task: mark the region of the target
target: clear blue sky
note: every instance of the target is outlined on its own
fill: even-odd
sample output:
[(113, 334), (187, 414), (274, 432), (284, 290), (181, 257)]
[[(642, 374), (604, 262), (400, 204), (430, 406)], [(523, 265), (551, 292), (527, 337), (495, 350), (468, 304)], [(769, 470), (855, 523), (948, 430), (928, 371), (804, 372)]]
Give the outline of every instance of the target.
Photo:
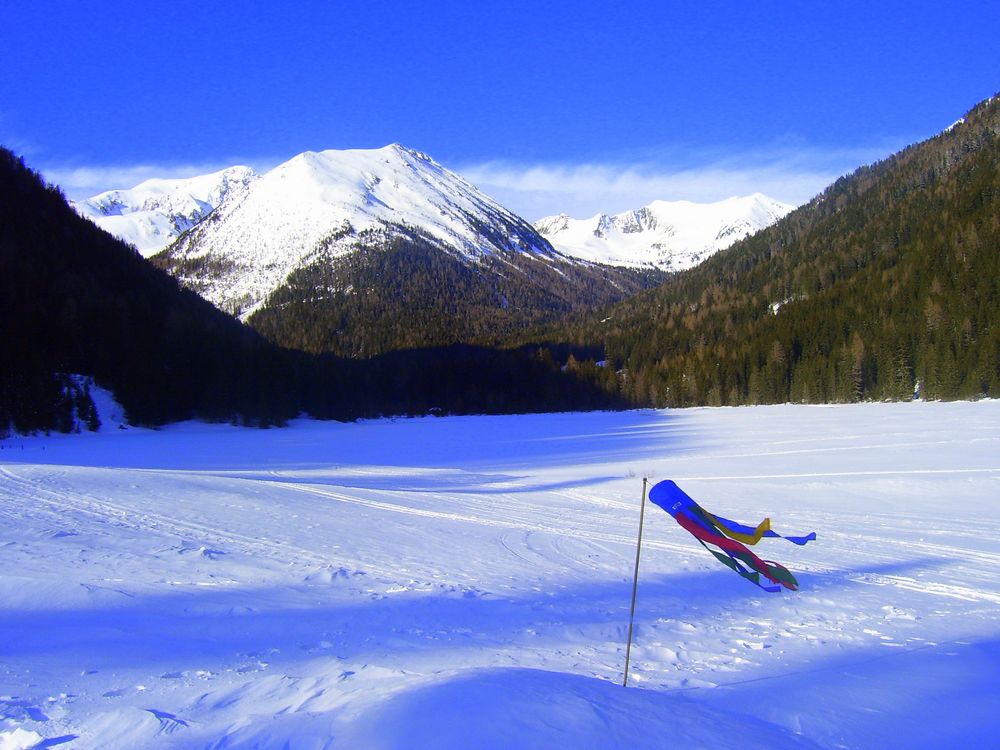
[(144, 176), (189, 174), (241, 162), (267, 168), (307, 149), (379, 147), (395, 141), (421, 149), (532, 219), (559, 207), (578, 215), (599, 207), (617, 211), (654, 198), (716, 199), (757, 189), (793, 203), (806, 200), (834, 176), (943, 129), (975, 103), (1000, 91), (1000, 3), (992, 2), (602, 2), (308, 2), (259, 4), (230, 2), (63, 2), (5, 3), (0, 62), (0, 139), (76, 196), (133, 184)]

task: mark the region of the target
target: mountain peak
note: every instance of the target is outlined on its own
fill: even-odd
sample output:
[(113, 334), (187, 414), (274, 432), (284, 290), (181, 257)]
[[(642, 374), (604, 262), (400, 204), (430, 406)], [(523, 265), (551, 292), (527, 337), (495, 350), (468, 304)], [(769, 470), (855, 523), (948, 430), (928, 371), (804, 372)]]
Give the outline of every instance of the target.
[(251, 314), (286, 276), (321, 253), (332, 259), (353, 252), (364, 242), (380, 242), (404, 234), (418, 235), (464, 263), (477, 264), (483, 256), (525, 253), (548, 259), (556, 256), (550, 245), (527, 223), (425, 154), (396, 143), (377, 149), (306, 151), (279, 165), (255, 181), (240, 199), (219, 207), (212, 222), (201, 225), (182, 237), (168, 251), (175, 260), (209, 255), (229, 272), (198, 287), (215, 304), (245, 316)]
[(384, 148), (390, 150), (391, 150), (401, 155), (414, 158), (429, 163), (436, 163), (429, 155), (419, 150), (407, 147), (400, 143), (396, 142)]

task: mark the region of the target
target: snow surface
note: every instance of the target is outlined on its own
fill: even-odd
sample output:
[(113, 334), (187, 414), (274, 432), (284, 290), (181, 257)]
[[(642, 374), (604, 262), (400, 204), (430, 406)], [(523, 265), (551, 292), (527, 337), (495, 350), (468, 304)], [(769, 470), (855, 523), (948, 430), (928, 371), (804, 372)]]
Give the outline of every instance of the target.
[[(1000, 713), (1000, 401), (971, 403), (907, 403), (394, 420), (344, 424), (301, 421), (286, 429), (264, 431), (188, 423), (156, 431), (107, 429), (97, 434), (7, 439), (0, 449), (0, 746), (98, 748), (853, 748), (995, 747)], [(765, 539), (758, 550), (797, 573), (802, 590), (768, 595), (725, 569), (665, 514), (647, 504), (630, 687), (621, 686), (642, 477), (672, 478), (710, 510), (751, 523), (770, 515), (776, 531), (819, 533), (807, 547)]]
[(666, 271), (681, 271), (699, 264), (711, 255), (778, 221), (795, 208), (758, 193), (749, 196), (732, 198), (714, 203), (695, 203), (687, 201), (655, 201), (644, 207), (615, 215), (599, 214), (588, 219), (574, 219), (565, 214), (543, 218), (535, 223), (535, 228), (563, 254), (593, 262), (632, 267), (654, 266)]
[(203, 296), (221, 308), (247, 319), (293, 271), (322, 256), (335, 258), (357, 250), (361, 233), (370, 230), (394, 235), (402, 224), (439, 243), (445, 250), (472, 264), (492, 253), (525, 252), (544, 260), (574, 261), (557, 255), (527, 222), (507, 210), (460, 177), (422, 153), (394, 143), (381, 149), (304, 152), (264, 174), (237, 200), (229, 201), (170, 250), (173, 255), (189, 258), (208, 257), (219, 271), (192, 279)]
[(250, 167), (234, 166), (211, 174), (183, 179), (150, 179), (130, 189), (107, 191), (82, 201), (71, 203), (76, 211), (110, 233), (135, 246), (143, 257), (150, 257), (165, 248), (183, 232), (196, 225), (224, 201), (244, 191), (258, 176)]

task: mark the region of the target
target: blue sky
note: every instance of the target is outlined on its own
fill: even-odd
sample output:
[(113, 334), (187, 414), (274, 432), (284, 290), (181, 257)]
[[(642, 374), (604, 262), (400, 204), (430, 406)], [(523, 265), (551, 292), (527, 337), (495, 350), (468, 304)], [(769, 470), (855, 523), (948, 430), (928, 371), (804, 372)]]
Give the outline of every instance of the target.
[(837, 176), (945, 128), (977, 102), (1000, 91), (1000, 4), (989, 2), (704, 3), (568, 2), (277, 2), (257, 10), (237, 2), (112, 2), (46, 2), (7, 4), (0, 56), (0, 139), (75, 197), (134, 184), (146, 177), (191, 175), (242, 162), (265, 169), (308, 149), (379, 147), (395, 141), (427, 152), (530, 219), (561, 210), (576, 216), (635, 207), (656, 198), (712, 200), (759, 190), (782, 200), (802, 203)]

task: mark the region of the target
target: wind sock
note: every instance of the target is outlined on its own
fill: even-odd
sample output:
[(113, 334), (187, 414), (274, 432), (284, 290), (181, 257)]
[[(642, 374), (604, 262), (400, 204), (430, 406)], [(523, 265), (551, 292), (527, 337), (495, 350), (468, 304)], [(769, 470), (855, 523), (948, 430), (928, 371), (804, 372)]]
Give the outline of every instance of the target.
[[(708, 512), (684, 492), (672, 480), (664, 480), (653, 486), (649, 493), (649, 500), (672, 515), (679, 525), (689, 532), (719, 560), (743, 577), (769, 592), (778, 592), (782, 586), (795, 591), (798, 587), (798, 581), (786, 568), (776, 562), (764, 560), (753, 553), (746, 545), (755, 545), (764, 537), (779, 537), (800, 545), (816, 539), (816, 533), (812, 532), (805, 536), (782, 536), (770, 530), (770, 520), (766, 517), (757, 527), (750, 527)], [(761, 583), (762, 576), (774, 586)], [(709, 544), (719, 547), (723, 552), (715, 551)]]

